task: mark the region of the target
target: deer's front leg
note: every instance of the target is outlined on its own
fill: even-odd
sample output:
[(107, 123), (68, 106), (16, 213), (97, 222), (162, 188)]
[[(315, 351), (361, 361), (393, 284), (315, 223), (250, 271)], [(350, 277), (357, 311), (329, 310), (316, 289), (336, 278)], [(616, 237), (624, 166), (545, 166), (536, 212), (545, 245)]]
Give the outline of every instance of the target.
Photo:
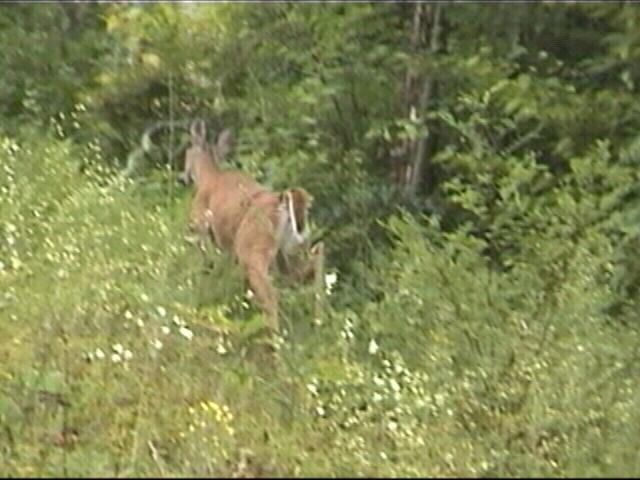
[(208, 251), (209, 242), (216, 242), (219, 246), (219, 242), (215, 231), (213, 213), (203, 201), (196, 201), (191, 211), (189, 225), (189, 229), (196, 235), (198, 248), (202, 254), (206, 266), (210, 267), (212, 261)]

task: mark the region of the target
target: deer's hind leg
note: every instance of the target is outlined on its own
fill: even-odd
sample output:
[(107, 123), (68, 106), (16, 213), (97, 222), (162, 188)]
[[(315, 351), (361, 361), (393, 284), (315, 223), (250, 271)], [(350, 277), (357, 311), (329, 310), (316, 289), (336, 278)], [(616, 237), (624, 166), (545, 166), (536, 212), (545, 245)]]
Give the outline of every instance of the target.
[(263, 216), (261, 211), (257, 210), (248, 214), (239, 227), (234, 244), (234, 248), (237, 259), (244, 270), (250, 287), (255, 295), (255, 300), (266, 315), (269, 328), (274, 332), (278, 332), (278, 300), (277, 291), (274, 287), (270, 275), (270, 271), (275, 261), (278, 248), (272, 225)]
[(257, 302), (267, 317), (267, 325), (273, 332), (277, 332), (279, 328), (278, 315), (278, 303), (277, 292), (272, 283), (269, 273), (269, 267), (270, 261), (266, 253), (260, 254), (256, 252), (247, 259), (241, 259), (241, 263), (245, 271), (248, 282), (255, 295)]

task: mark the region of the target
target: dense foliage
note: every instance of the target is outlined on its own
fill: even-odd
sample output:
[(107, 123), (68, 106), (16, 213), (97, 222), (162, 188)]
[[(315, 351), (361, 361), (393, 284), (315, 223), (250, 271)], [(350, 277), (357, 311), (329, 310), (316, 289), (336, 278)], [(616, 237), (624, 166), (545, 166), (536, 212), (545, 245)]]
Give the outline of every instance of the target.
[[(3, 6), (0, 33), (6, 47), (0, 62), (0, 316), (0, 474), (7, 476), (184, 476), (638, 476), (640, 472), (640, 333), (638, 325), (640, 177), (640, 10), (630, 3), (570, 4), (268, 4), (110, 4), (60, 3)], [(280, 287), (285, 329), (276, 359), (267, 360), (252, 335), (264, 320), (248, 298), (239, 268), (226, 253), (213, 253), (214, 263), (207, 271), (185, 227), (191, 192), (174, 183), (187, 139), (185, 125), (194, 117), (205, 117), (214, 130), (233, 127), (239, 141), (228, 166), (245, 170), (275, 189), (301, 185), (314, 195), (313, 236), (326, 242), (329, 297), (324, 312), (314, 310), (313, 287)]]

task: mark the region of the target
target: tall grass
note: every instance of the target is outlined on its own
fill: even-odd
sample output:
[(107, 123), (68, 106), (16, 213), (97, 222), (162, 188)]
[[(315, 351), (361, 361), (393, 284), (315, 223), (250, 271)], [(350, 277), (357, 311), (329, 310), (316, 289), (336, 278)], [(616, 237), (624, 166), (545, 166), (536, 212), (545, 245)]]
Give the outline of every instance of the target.
[[(286, 327), (277, 359), (264, 355), (250, 334), (263, 320), (247, 300), (240, 270), (227, 255), (213, 252), (213, 266), (207, 271), (185, 228), (190, 191), (179, 191), (167, 198), (168, 178), (156, 184), (137, 184), (100, 168), (100, 152), (93, 146), (80, 146), (31, 133), (18, 139), (0, 138), (0, 423), (0, 476), (223, 476), (263, 476), (638, 475), (640, 400), (637, 379), (638, 334), (603, 323), (585, 303), (584, 322), (572, 316), (575, 326), (553, 334), (543, 350), (535, 350), (544, 332), (528, 322), (527, 311), (503, 301), (514, 278), (501, 277), (488, 287), (488, 269), (472, 246), (452, 264), (450, 251), (427, 238), (418, 225), (403, 220), (391, 226), (399, 240), (370, 270), (373, 284), (387, 293), (358, 311), (330, 308), (323, 323), (315, 321), (311, 289), (282, 290)], [(334, 295), (355, 296), (347, 279), (338, 275)], [(558, 308), (547, 315), (568, 315)], [(496, 300), (487, 303), (487, 287)]]

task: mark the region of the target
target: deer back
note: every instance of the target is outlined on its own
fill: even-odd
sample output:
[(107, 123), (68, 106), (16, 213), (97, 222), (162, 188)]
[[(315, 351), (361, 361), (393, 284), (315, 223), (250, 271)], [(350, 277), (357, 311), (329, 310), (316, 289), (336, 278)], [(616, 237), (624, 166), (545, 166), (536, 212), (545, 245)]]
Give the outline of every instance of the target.
[(251, 205), (256, 194), (267, 191), (249, 176), (237, 171), (219, 171), (216, 175), (209, 177), (205, 187), (208, 207), (211, 213), (211, 222), (221, 243), (220, 247), (231, 248), (234, 242), (239, 226)]

